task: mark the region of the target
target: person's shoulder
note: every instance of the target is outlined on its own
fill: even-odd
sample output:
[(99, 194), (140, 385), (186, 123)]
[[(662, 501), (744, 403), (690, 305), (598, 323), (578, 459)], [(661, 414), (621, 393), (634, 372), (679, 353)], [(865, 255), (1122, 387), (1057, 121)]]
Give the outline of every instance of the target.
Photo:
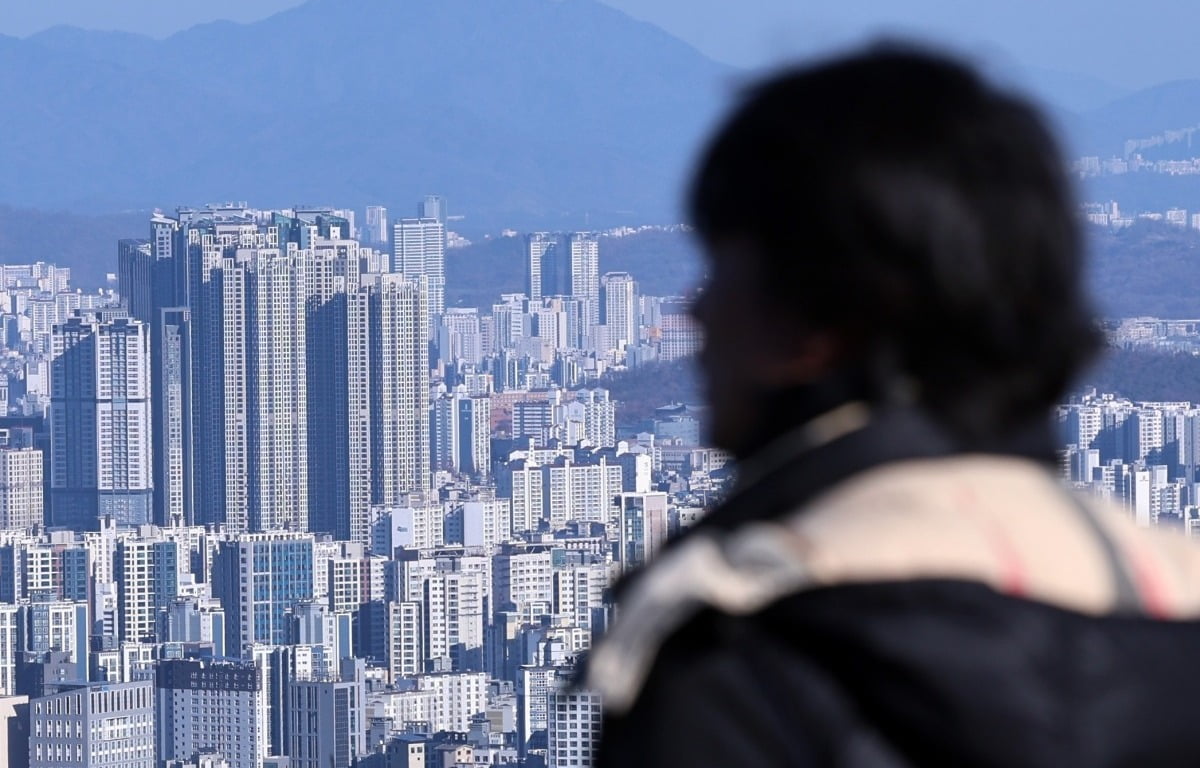
[(688, 765), (697, 768), (734, 765), (865, 765), (900, 768), (907, 764), (857, 710), (839, 680), (785, 634), (752, 616), (731, 616), (708, 608), (689, 618), (666, 639), (632, 709), (618, 714), (607, 708), (599, 766)]
[(699, 531), (665, 553), (621, 593), (617, 621), (589, 655), (587, 684), (603, 692), (608, 710), (618, 713), (632, 706), (663, 645), (701, 612), (711, 611), (733, 617), (751, 616), (790, 595), (835, 586), (933, 581), (960, 583), (1088, 615), (1106, 615), (1121, 607), (1123, 585), (1113, 578), (1114, 568), (1132, 563), (1134, 597), (1145, 598), (1151, 615), (1191, 618), (1200, 614), (1200, 548), (1178, 537), (1143, 535), (1117, 511), (1081, 502), (1061, 485), (1045, 466), (1029, 460), (995, 455), (970, 455), (889, 463), (854, 475), (780, 519), (749, 523), (732, 530)]
[[(1149, 527), (1150, 520), (1137, 520), (1129, 510), (1081, 491), (1069, 489), (1043, 463), (1012, 456), (973, 454), (886, 464), (860, 474), (836, 486), (797, 512), (784, 528), (802, 544), (811, 583), (836, 584), (928, 578), (952, 578), (984, 584), (997, 591), (1093, 616), (1133, 610), (1158, 618), (1192, 619), (1200, 617), (1200, 544), (1176, 531)], [(1122, 585), (1135, 594), (1120, 594)], [(1135, 608), (1121, 603), (1131, 598)]]

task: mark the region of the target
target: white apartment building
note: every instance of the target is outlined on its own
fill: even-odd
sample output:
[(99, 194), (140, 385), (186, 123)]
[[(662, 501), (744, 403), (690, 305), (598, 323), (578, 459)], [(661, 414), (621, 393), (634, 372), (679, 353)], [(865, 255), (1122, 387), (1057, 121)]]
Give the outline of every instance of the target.
[(0, 452), (0, 530), (25, 530), (35, 525), (42, 525), (44, 521), (43, 480), (43, 451), (31, 448), (2, 448)]
[(144, 680), (124, 683), (94, 683), (64, 691), (30, 701), (29, 764), (41, 768), (156, 768), (156, 722), (154, 681)]
[(546, 466), (526, 466), (512, 471), (512, 489), (513, 523), (515, 530), (532, 530), (537, 528), (537, 521), (547, 520), (552, 528), (558, 528), (573, 520), (607, 523), (615, 519), (614, 499), (623, 491), (623, 472), (619, 464), (609, 464), (603, 456), (596, 464), (577, 464), (564, 458)]
[(488, 683), (486, 674), (482, 672), (454, 673), (421, 675), (416, 678), (417, 691), (432, 693), (431, 725), (434, 731), (444, 730), (459, 732), (469, 732), (472, 717), (487, 710)]
[[(444, 223), (435, 218), (403, 218), (393, 224), (393, 271), (411, 279), (425, 278), (428, 286), (430, 315), (439, 316), (445, 311), (445, 244), (446, 240)], [(424, 333), (428, 334), (430, 330), (427, 326)]]
[(404, 494), (425, 490), (430, 487), (429, 359), (426, 339), (431, 305), (426, 281), (405, 279), (402, 275), (371, 275), (369, 333), (372, 427), (371, 451), (372, 503), (378, 505), (398, 505)]
[(606, 348), (622, 353), (627, 347), (638, 343), (640, 334), (638, 319), (637, 285), (630, 273), (618, 272), (604, 274), (601, 280), (601, 323), (605, 329), (606, 337)]
[(602, 703), (598, 694), (582, 691), (573, 691), (562, 688), (552, 692), (549, 697), (548, 711), (548, 745), (547, 768), (588, 768), (594, 764), (598, 747), (602, 714)]
[(599, 234), (587, 232), (576, 232), (568, 236), (568, 246), (570, 254), (571, 278), (571, 295), (581, 302), (581, 313), (584, 320), (585, 334), (588, 335), (600, 323), (600, 301)]
[(0, 696), (12, 696), (15, 692), (16, 665), (18, 650), (18, 634), (17, 630), (19, 621), (18, 606), (10, 604), (0, 604)]

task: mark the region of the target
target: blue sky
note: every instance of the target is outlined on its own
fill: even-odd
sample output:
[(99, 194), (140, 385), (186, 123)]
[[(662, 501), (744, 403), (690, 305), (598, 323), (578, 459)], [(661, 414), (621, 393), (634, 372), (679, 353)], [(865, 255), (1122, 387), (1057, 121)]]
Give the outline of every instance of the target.
[[(608, 4), (666, 29), (714, 58), (742, 66), (756, 66), (818, 52), (883, 33), (915, 35), (939, 41), (1007, 67), (1083, 74), (1128, 90), (1174, 79), (1200, 77), (1200, 57), (1194, 56), (1194, 30), (1200, 27), (1200, 4), (1190, 0), (1141, 0), (1136, 6), (1099, 3), (1091, 0), (790, 0), (607, 0)], [(0, 32), (21, 37), (58, 23), (94, 29), (117, 29), (162, 37), (197, 23), (219, 19), (250, 22), (297, 4), (297, 0), (208, 0), (202, 4), (180, 0), (0, 0)]]

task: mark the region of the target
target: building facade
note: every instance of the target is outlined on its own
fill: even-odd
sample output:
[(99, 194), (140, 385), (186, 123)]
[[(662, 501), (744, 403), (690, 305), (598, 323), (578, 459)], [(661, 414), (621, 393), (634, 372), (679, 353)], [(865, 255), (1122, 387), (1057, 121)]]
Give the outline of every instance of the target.
[(200, 753), (215, 752), (224, 757), (230, 768), (258, 768), (264, 755), (266, 714), (258, 705), (259, 671), (253, 662), (198, 661), (177, 659), (160, 661), (156, 671), (159, 759), (167, 761), (189, 759)]
[(445, 245), (446, 239), (444, 223), (436, 218), (403, 218), (393, 224), (393, 271), (413, 280), (424, 278), (428, 287), (428, 305), (431, 316), (440, 316), (445, 310)]
[(288, 643), (288, 613), (297, 603), (313, 600), (314, 580), (313, 538), (311, 534), (274, 532), (243, 534), (220, 544), (213, 564), (212, 589), (225, 610), (226, 653), (239, 658), (254, 644), (281, 645)]
[(0, 447), (0, 530), (21, 531), (44, 523), (43, 467), (43, 451), (30, 447)]
[(151, 523), (153, 485), (151, 393), (148, 329), (143, 323), (123, 318), (105, 322), (77, 316), (54, 328), (51, 370), (51, 523), (79, 530), (96, 528), (100, 517), (110, 517), (125, 526)]
[(67, 689), (30, 701), (29, 764), (41, 768), (156, 768), (156, 718), (153, 680), (123, 683), (96, 683)]
[(376, 275), (369, 286), (369, 350), (371, 425), (372, 504), (397, 504), (403, 494), (427, 489), (430, 485), (429, 394), (429, 361), (426, 334), (429, 306), (425, 280), (408, 280), (400, 275)]

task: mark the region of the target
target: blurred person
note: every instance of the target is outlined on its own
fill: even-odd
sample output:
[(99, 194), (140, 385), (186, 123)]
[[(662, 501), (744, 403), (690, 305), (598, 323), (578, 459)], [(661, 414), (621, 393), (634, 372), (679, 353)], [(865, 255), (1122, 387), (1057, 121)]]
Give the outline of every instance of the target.
[(1102, 342), (1082, 288), (1082, 240), (1063, 159), (1044, 121), (1029, 103), (986, 82), (966, 65), (936, 54), (888, 46), (777, 74), (747, 92), (702, 156), (690, 195), (691, 218), (708, 255), (708, 277), (693, 310), (706, 336), (701, 362), (711, 406), (711, 437), (738, 458), (738, 481), (726, 500), (643, 571), (618, 584), (615, 624), (587, 658), (584, 684), (603, 695), (600, 766), (1178, 766), (1200, 763), (1200, 730), (1191, 723), (1190, 702), (1199, 685), (1200, 552), (1181, 537), (1138, 529), (1120, 510), (1071, 494), (1056, 480), (1050, 411)]

